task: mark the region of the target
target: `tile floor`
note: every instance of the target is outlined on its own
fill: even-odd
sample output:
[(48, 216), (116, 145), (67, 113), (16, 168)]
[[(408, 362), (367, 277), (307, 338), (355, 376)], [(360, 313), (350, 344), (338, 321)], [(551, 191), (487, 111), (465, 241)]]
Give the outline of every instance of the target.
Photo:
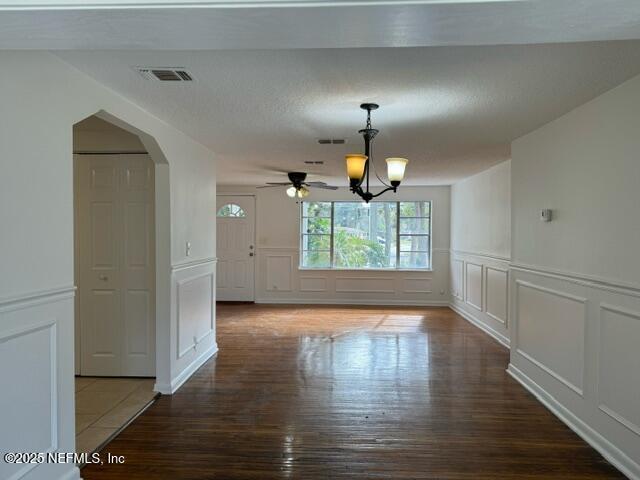
[(76, 451), (91, 453), (112, 435), (122, 427), (154, 398), (156, 394), (153, 390), (155, 379), (119, 378), (75, 377), (76, 403)]

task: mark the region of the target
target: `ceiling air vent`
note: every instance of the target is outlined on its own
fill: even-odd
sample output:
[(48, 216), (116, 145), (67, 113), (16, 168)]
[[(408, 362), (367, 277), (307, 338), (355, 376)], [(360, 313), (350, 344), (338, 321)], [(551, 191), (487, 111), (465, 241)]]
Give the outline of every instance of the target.
[(332, 144), (338, 145), (339, 144), (345, 144), (347, 140), (343, 139), (318, 139), (318, 143), (323, 145)]
[(193, 77), (186, 69), (178, 67), (136, 67), (138, 71), (145, 79), (150, 80), (168, 82), (189, 82), (193, 81)]

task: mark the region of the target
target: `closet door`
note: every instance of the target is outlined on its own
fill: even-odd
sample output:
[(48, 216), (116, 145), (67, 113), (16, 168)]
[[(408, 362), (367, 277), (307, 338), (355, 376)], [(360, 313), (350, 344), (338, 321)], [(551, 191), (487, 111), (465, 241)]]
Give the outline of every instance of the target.
[(155, 376), (154, 248), (153, 165), (148, 155), (84, 155), (75, 157), (78, 171), (77, 198), (77, 242), (79, 314), (81, 353), (81, 374), (92, 376)]

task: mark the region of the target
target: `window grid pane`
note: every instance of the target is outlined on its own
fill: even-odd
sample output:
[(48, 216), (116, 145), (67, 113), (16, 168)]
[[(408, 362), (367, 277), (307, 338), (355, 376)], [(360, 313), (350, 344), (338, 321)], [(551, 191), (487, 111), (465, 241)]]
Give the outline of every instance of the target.
[(359, 269), (388, 269), (407, 268), (426, 269), (430, 268), (431, 252), (431, 201), (416, 201), (414, 202), (373, 202), (366, 204), (359, 202), (301, 202), (301, 219), (300, 232), (301, 250), (300, 261), (301, 267), (314, 268)]

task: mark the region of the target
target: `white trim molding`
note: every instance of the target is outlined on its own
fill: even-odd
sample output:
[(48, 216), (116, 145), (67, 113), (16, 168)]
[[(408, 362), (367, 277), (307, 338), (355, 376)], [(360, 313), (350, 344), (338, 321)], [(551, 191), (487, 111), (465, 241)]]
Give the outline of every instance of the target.
[[(464, 299), (465, 303), (469, 305), (474, 308), (480, 312), (484, 311), (483, 299), (484, 295), (484, 265), (472, 262), (464, 261), (464, 290), (465, 294)], [(478, 305), (469, 300), (469, 266), (471, 265), (480, 269), (480, 305)]]
[[(636, 423), (606, 404), (602, 397), (602, 390), (601, 385), (603, 376), (602, 367), (602, 359), (604, 354), (603, 343), (603, 337), (601, 333), (597, 348), (598, 370), (597, 375), (598, 409), (611, 418), (632, 432), (640, 438), (640, 426)], [(639, 321), (640, 321), (640, 312), (621, 307), (607, 303), (601, 303), (599, 307), (600, 312), (598, 320), (599, 326), (601, 331), (603, 321), (602, 312), (609, 312)], [(628, 378), (628, 382), (634, 382), (633, 378)]]
[[(640, 292), (625, 284), (553, 270), (512, 265), (510, 269), (510, 306), (512, 330), (512, 349), (509, 373), (537, 396), (539, 400), (626, 475), (630, 478), (640, 480), (640, 426), (637, 421), (640, 414), (640, 405), (632, 401), (640, 392), (638, 370), (634, 368), (640, 327)], [(519, 305), (524, 299), (519, 297), (522, 286), (544, 293), (542, 297), (529, 297), (527, 306)], [(527, 345), (521, 343), (526, 331), (529, 338)], [(564, 299), (560, 305), (553, 297)], [(521, 316), (527, 311), (527, 318)]]
[[(508, 326), (509, 298), (508, 293), (509, 275), (508, 268), (500, 268), (489, 265), (485, 265), (484, 272), (484, 276), (483, 280), (485, 285), (484, 292), (484, 297), (485, 312), (487, 316), (502, 324), (503, 324), (506, 329)], [(505, 274), (505, 305), (504, 303), (505, 311), (505, 318), (501, 318), (490, 311), (489, 302), (489, 297), (490, 293), (489, 288), (489, 272), (491, 271), (499, 272)]]
[(550, 411), (605, 458), (625, 475), (633, 480), (640, 480), (640, 465), (633, 460), (608, 440), (573, 413), (543, 388), (511, 362), (506, 370), (510, 375), (532, 394)]
[[(476, 252), (468, 252), (452, 249), (450, 262), (451, 282), (450, 289), (452, 293), (450, 302), (450, 306), (454, 311), (508, 348), (512, 345), (509, 325), (509, 310), (508, 306), (509, 288), (508, 258), (502, 256)], [(490, 294), (496, 294), (507, 299), (507, 307), (504, 320), (488, 311), (489, 299)], [(494, 289), (490, 292), (488, 286), (488, 273), (491, 270), (505, 273), (507, 280), (504, 286), (504, 291), (498, 292)], [(478, 298), (470, 298), (470, 278), (469, 273), (470, 265), (480, 270), (476, 277), (474, 287), (480, 291)]]
[(73, 285), (68, 285), (49, 289), (34, 291), (2, 298), (0, 300), (0, 312), (7, 312), (22, 309), (66, 299), (73, 298), (77, 288)]
[[(198, 345), (208, 336), (214, 333), (215, 329), (215, 280), (213, 272), (207, 271), (207, 272), (181, 279), (176, 282), (176, 303), (177, 311), (176, 315), (177, 351), (177, 358), (180, 359), (191, 351), (196, 349)], [(188, 284), (204, 278), (210, 279), (211, 294), (209, 299), (210, 305), (210, 318), (209, 329), (198, 337), (194, 336), (191, 344), (183, 349), (180, 348), (182, 338), (181, 329), (182, 324), (181, 293), (182, 289)]]
[(494, 254), (479, 252), (474, 252), (452, 249), (450, 249), (450, 252), (455, 255), (469, 256), (481, 258), (485, 258), (505, 262), (510, 262), (512, 258), (508, 257)]
[(154, 390), (164, 395), (171, 395), (177, 392), (180, 387), (200, 368), (212, 357), (218, 353), (218, 347), (216, 342), (211, 347), (199, 356), (176, 377), (168, 384), (156, 383), (154, 386)]
[[(26, 326), (5, 331), (0, 334), (0, 344), (21, 337), (27, 336), (43, 330), (49, 330), (49, 364), (51, 388), (50, 389), (50, 446), (41, 453), (46, 454), (58, 451), (58, 432), (59, 428), (58, 421), (58, 365), (57, 358), (58, 354), (57, 341), (57, 328), (56, 319), (31, 324)], [(22, 478), (39, 465), (36, 463), (26, 464), (6, 480), (18, 480)]]
[(312, 306), (315, 305), (343, 305), (374, 306), (391, 306), (424, 307), (450, 307), (449, 301), (423, 301), (407, 300), (385, 299), (340, 299), (332, 298), (328, 299), (312, 298), (307, 299), (295, 298), (285, 298), (281, 299), (273, 298), (259, 298), (255, 300), (255, 304), (304, 305)]
[(449, 307), (454, 311), (461, 316), (466, 320), (493, 338), (506, 348), (510, 348), (510, 339), (501, 333), (495, 330), (485, 323), (481, 321), (476, 317), (469, 312), (462, 309), (458, 306), (454, 304), (450, 304)]
[(210, 257), (202, 259), (196, 260), (183, 262), (172, 264), (171, 268), (173, 272), (177, 272), (183, 270), (202, 266), (217, 262), (218, 259), (215, 257)]
[(640, 284), (636, 283), (624, 282), (608, 278), (597, 276), (581, 274), (539, 266), (535, 266), (521, 263), (514, 262), (510, 264), (510, 269), (526, 273), (531, 273), (549, 278), (553, 278), (573, 283), (578, 285), (590, 287), (636, 297), (640, 297)]

